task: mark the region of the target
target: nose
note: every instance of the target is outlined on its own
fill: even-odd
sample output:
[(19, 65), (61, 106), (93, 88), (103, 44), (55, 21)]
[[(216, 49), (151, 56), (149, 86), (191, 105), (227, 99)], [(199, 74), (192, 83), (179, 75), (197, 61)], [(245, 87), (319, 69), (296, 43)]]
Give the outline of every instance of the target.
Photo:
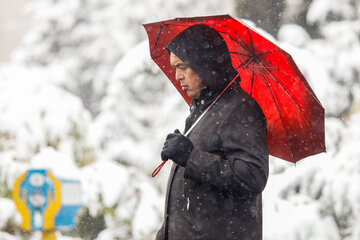
[(182, 73), (179, 69), (176, 69), (175, 78), (177, 81), (180, 81), (184, 79), (184, 75)]

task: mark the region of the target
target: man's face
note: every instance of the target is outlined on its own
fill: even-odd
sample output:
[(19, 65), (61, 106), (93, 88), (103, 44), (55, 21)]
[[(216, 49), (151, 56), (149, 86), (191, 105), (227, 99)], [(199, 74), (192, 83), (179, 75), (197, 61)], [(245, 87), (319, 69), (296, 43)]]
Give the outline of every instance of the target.
[(170, 63), (176, 70), (176, 72), (175, 77), (177, 81), (179, 81), (182, 88), (186, 93), (189, 97), (194, 98), (196, 99), (200, 97), (200, 92), (203, 86), (203, 80), (189, 67), (179, 58), (174, 54), (172, 52), (170, 55)]

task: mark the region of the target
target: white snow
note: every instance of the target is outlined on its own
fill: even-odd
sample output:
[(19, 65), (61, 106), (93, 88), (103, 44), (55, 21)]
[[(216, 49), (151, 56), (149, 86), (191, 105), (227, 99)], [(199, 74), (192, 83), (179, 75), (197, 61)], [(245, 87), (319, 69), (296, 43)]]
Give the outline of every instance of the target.
[[(160, 152), (166, 135), (178, 128), (182, 132), (188, 111), (188, 106), (166, 77), (151, 59), (145, 32), (140, 24), (174, 17), (232, 13), (234, 1), (211, 1), (178, 0), (174, 1), (156, 0), (152, 1), (78, 0), (50, 1), (40, 0), (31, 4), (29, 9), (39, 21), (16, 51), (9, 63), (0, 66), (0, 240), (17, 240), (22, 238), (17, 232), (15, 236), (4, 231), (7, 223), (20, 227), (21, 219), (9, 194), (17, 177), (28, 169), (43, 168), (50, 170), (58, 177), (81, 180), (82, 204), (88, 208), (92, 216), (105, 215), (106, 228), (98, 234), (97, 240), (120, 239), (153, 239), (163, 217), (164, 195), (167, 179), (171, 164), (167, 163), (164, 168), (155, 179), (150, 177), (152, 171), (161, 163)], [(360, 74), (360, 2), (351, 0), (312, 0), (306, 16), (307, 24), (316, 24), (320, 34), (316, 39), (311, 38), (304, 28), (294, 24), (282, 25), (277, 40), (260, 29), (255, 30), (290, 53), (325, 108), (326, 118), (326, 140), (327, 152), (302, 160), (295, 165), (271, 157), (269, 181), (263, 194), (264, 240), (360, 240), (360, 191), (358, 185), (360, 181), (360, 86), (358, 78)], [(287, 1), (289, 11), (299, 10), (301, 4), (297, 1)], [(57, 237), (61, 240), (79, 239), (57, 231)], [(32, 240), (41, 239), (41, 233), (37, 232), (30, 236)], [(250, 26), (256, 27), (254, 23), (244, 20)]]

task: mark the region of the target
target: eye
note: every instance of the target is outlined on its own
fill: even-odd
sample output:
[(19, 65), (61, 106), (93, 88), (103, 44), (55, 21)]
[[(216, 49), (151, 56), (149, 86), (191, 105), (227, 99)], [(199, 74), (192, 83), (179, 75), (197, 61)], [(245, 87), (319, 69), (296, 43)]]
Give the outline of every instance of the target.
[(184, 65), (180, 66), (179, 65), (179, 69), (183, 71), (187, 70), (188, 67)]

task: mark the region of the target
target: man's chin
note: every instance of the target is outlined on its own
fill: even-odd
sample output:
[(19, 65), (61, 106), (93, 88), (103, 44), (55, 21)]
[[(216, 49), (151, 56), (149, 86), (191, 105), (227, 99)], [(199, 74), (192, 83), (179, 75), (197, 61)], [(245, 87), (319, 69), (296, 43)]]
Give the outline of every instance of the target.
[(187, 94), (189, 97), (195, 99), (193, 98), (197, 99), (196, 98), (195, 96), (191, 94)]
[(186, 91), (185, 89), (185, 93), (191, 98), (196, 99), (200, 97), (196, 94), (193, 93), (195, 92), (190, 91)]
[(193, 98), (193, 95), (190, 93), (192, 92), (190, 92), (186, 90), (185, 89), (185, 93), (191, 98)]

